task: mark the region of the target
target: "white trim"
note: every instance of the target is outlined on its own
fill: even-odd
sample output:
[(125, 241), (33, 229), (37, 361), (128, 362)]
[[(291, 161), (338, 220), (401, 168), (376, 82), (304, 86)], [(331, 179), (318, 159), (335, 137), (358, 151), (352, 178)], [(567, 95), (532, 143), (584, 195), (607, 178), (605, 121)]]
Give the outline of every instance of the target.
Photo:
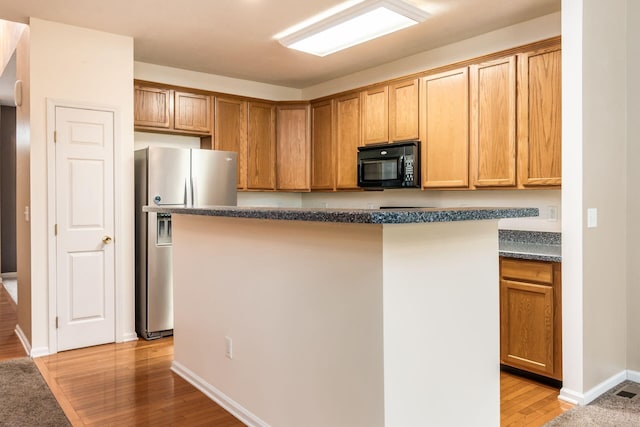
[[(560, 392), (558, 399), (579, 405), (587, 405), (598, 397), (627, 379), (631, 379), (630, 376), (632, 371), (622, 371), (612, 376), (584, 393), (580, 393), (563, 387)], [(634, 377), (640, 378), (640, 373), (634, 372)]]
[(627, 379), (635, 382), (640, 383), (640, 372), (638, 371), (628, 370), (627, 373)]
[(137, 341), (138, 339), (138, 337), (135, 331), (134, 332), (130, 332), (122, 334), (121, 339), (120, 341), (116, 341), (119, 342), (126, 342)]
[(195, 387), (230, 413), (242, 422), (246, 424), (250, 427), (271, 427), (267, 423), (259, 418), (254, 414), (230, 398), (222, 392), (205, 381), (190, 370), (174, 360), (171, 367), (172, 371)]
[(16, 325), (15, 332), (24, 349), (25, 349), (26, 354), (30, 354), (31, 352), (31, 346), (28, 339), (27, 338), (20, 326), (21, 325)]
[(3, 279), (17, 279), (17, 273), (15, 272), (4, 272), (6, 273), (1, 273), (0, 276)]
[(122, 331), (120, 307), (125, 306), (123, 299), (125, 292), (121, 287), (127, 287), (119, 280), (122, 267), (118, 261), (119, 252), (117, 243), (122, 233), (118, 212), (120, 205), (119, 201), (122, 197), (119, 177), (123, 172), (123, 167), (120, 160), (116, 155), (121, 155), (119, 147), (121, 142), (120, 127), (121, 116), (119, 107), (110, 105), (87, 104), (57, 99), (47, 98), (46, 130), (47, 174), (47, 216), (48, 289), (49, 293), (48, 316), (48, 334), (49, 354), (57, 353), (57, 330), (55, 326), (57, 307), (57, 292), (56, 269), (57, 265), (56, 250), (56, 239), (54, 233), (54, 227), (56, 218), (55, 155), (54, 135), (55, 127), (55, 108), (59, 107), (80, 109), (109, 112), (113, 114), (113, 144), (114, 202), (113, 206), (114, 216), (114, 242), (116, 242), (114, 249), (114, 303), (115, 307), (114, 342), (132, 341), (131, 333)]

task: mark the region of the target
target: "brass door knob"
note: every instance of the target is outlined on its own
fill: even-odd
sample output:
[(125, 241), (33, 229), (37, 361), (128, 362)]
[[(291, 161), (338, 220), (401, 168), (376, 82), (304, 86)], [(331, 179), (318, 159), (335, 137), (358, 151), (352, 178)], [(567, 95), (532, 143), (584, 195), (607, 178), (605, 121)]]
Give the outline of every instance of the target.
[(103, 236), (102, 241), (104, 244), (108, 244), (112, 242), (112, 238), (109, 236)]

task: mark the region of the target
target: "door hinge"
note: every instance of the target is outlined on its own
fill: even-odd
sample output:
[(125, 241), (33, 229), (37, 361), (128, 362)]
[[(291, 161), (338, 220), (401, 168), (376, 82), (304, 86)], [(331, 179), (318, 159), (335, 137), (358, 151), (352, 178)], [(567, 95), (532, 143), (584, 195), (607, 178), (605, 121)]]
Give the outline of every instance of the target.
[(58, 234), (58, 225), (56, 224), (54, 224), (54, 236), (57, 236)]
[(57, 131), (54, 130), (53, 139), (55, 144), (57, 141)]
[(55, 326), (57, 330), (58, 328), (58, 318), (56, 315), (55, 322)]

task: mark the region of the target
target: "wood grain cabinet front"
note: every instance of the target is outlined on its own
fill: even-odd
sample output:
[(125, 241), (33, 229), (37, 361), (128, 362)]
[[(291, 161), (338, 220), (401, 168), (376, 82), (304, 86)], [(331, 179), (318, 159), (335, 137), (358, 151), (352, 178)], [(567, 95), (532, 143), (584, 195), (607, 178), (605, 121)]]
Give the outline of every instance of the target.
[(395, 141), (415, 140), (419, 138), (419, 79), (415, 78), (395, 83), (389, 85), (389, 141)]
[(443, 188), (468, 188), (469, 116), (469, 90), (468, 67), (457, 69), (423, 77), (421, 83), (420, 110), (420, 119), (422, 175), (422, 185), (424, 189)]
[(217, 96), (215, 99), (215, 121), (214, 143), (213, 147), (217, 150), (232, 151), (238, 153), (238, 176), (237, 189), (247, 189), (247, 101), (241, 98), (227, 97), (221, 97)]
[(310, 154), (310, 128), (309, 117), (310, 108), (308, 103), (303, 104), (285, 104), (276, 106), (277, 114), (276, 124), (277, 128), (276, 139), (277, 148), (276, 173), (276, 188), (280, 190), (293, 191), (310, 191), (310, 171), (311, 167)]
[(335, 145), (336, 190), (348, 190), (357, 189), (357, 158), (358, 148), (361, 144), (361, 99), (358, 93), (350, 93), (335, 99), (335, 115), (334, 119)]
[(248, 119), (247, 130), (248, 134), (247, 153), (247, 185), (248, 189), (259, 190), (275, 190), (276, 186), (276, 112), (275, 105), (271, 103), (257, 102), (248, 102)]
[(364, 145), (383, 143), (389, 142), (389, 99), (388, 84), (363, 91), (361, 95), (362, 99), (362, 136)]
[(211, 112), (212, 104), (212, 95), (176, 90), (171, 88), (135, 82), (134, 87), (134, 126), (136, 130), (199, 136), (209, 136), (212, 132), (212, 116)]
[(523, 188), (531, 188), (543, 186), (561, 186), (561, 50), (559, 46), (518, 54), (519, 79), (518, 98), (518, 187)]
[(334, 143), (333, 124), (334, 100), (327, 100), (311, 104), (311, 190), (331, 190), (335, 189), (335, 171), (334, 162), (335, 156)]
[(135, 84), (134, 87), (134, 126), (137, 128), (170, 129), (172, 126), (173, 118), (172, 114), (173, 110), (173, 90), (164, 88), (140, 85)]
[(558, 380), (562, 380), (561, 301), (561, 265), (558, 263), (500, 258), (500, 362), (505, 365)]
[(174, 94), (174, 129), (194, 133), (211, 134), (211, 97), (206, 95), (175, 91)]
[(506, 58), (470, 66), (470, 102), (471, 108), (470, 131), (470, 174), (472, 187), (515, 187), (516, 183), (516, 56), (511, 56)]

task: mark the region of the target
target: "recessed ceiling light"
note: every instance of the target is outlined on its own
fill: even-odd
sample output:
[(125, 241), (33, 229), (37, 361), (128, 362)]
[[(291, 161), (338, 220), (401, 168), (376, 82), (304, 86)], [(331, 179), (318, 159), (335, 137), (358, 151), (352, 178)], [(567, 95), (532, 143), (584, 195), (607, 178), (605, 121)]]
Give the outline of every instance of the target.
[(323, 57), (338, 51), (399, 30), (424, 21), (429, 17), (428, 13), (401, 0), (367, 0), (280, 38), (279, 42), (284, 46)]

